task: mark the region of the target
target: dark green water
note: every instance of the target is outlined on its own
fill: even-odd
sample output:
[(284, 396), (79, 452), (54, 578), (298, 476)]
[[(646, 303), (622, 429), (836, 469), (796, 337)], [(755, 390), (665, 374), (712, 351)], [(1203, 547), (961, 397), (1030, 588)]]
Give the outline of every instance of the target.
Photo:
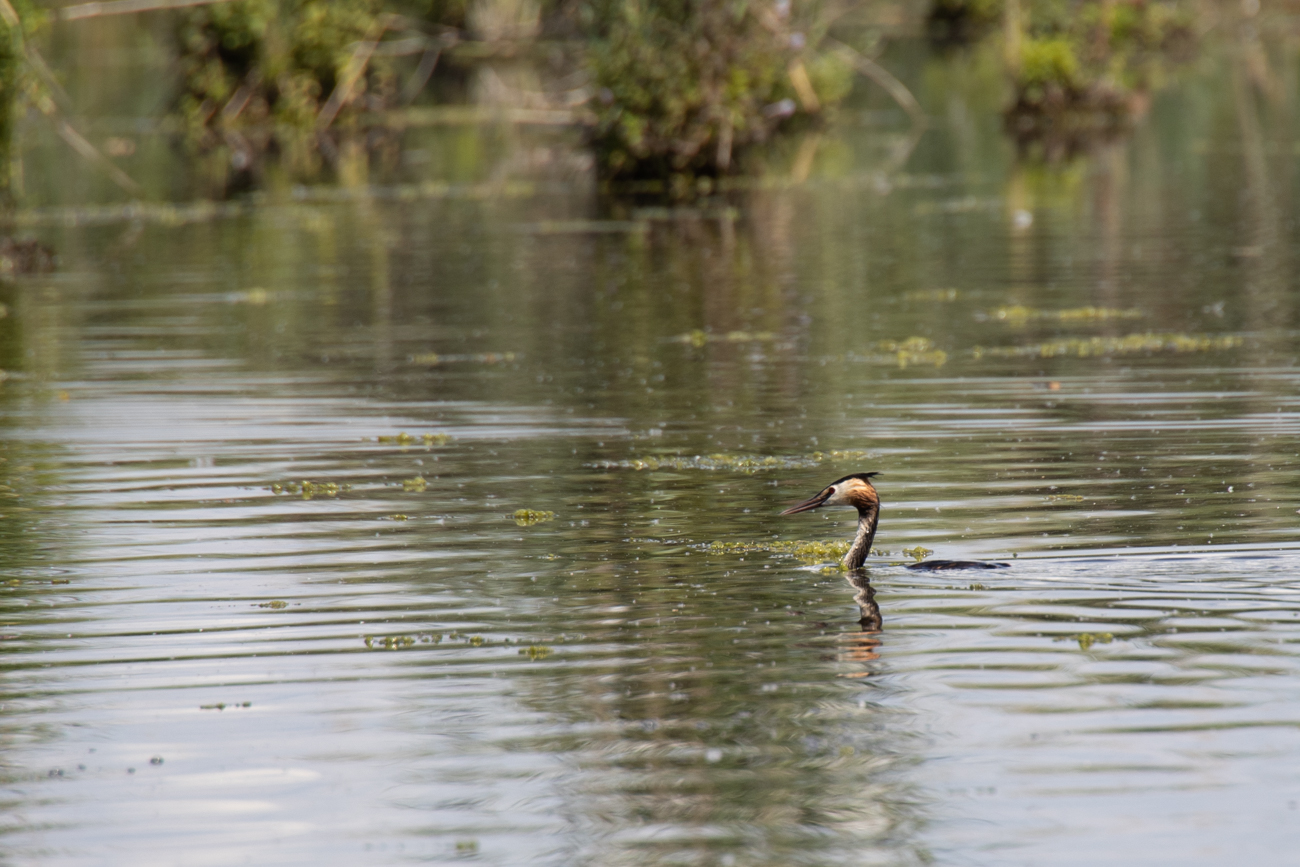
[[(553, 134), (457, 132), (520, 139), (446, 187), (422, 157), (373, 186), (275, 191), (229, 208), (93, 210), (41, 192), (19, 222), (60, 250), (59, 272), (2, 284), (0, 405), (0, 741), (3, 745), (2, 857), (11, 864), (375, 864), (458, 861), (499, 865), (1287, 864), (1297, 839), (1300, 731), (1300, 390), (1293, 132), (1288, 111), (1254, 96), (1232, 51), (1162, 97), (1131, 139), (1058, 166), (1017, 162), (977, 94), (976, 64), (931, 59), (914, 77), (936, 123), (900, 168), (886, 162), (898, 128), (855, 114), (813, 146), (810, 179), (670, 212), (601, 202)], [(881, 470), (882, 524), (867, 574), (884, 627), (863, 628), (855, 587), (823, 558), (801, 562), (772, 541), (848, 539), (851, 513), (776, 514), (841, 474)], [(942, 557), (1001, 558), (1009, 570), (912, 572), (901, 549), (922, 545)], [(31, 145), (29, 190), (56, 190), (59, 152)], [(431, 132), (410, 145), (444, 168), (450, 132)], [(519, 527), (517, 509), (554, 511), (553, 520)]]

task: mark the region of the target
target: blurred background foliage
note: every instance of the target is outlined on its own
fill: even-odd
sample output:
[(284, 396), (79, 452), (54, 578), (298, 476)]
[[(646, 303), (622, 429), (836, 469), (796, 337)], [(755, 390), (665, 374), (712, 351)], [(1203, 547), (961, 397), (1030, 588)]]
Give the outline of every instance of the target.
[(11, 172), (11, 151), (15, 122), (33, 85), (31, 68), (26, 58), (28, 38), (37, 35), (46, 23), (47, 17), (41, 10), (26, 0), (0, 0), (0, 63), (0, 204), (12, 205)]
[(597, 96), (594, 104), (597, 120), (594, 135), (598, 160), (607, 176), (658, 179), (677, 176), (689, 178), (715, 176), (730, 170), (734, 153), (769, 138), (775, 130), (797, 118), (813, 117), (847, 95), (853, 73), (843, 59), (821, 48), (827, 20), (823, 3), (705, 3), (682, 0), (598, 0), (585, 7), (587, 30), (592, 36), (588, 62)]
[(1021, 136), (1079, 135), (1123, 126), (1146, 111), (1148, 97), (1177, 67), (1193, 57), (1199, 39), (1190, 6), (1177, 2), (1117, 2), (1113, 0), (1089, 0), (1073, 3), (1062, 0), (1039, 0), (1020, 9), (1014, 0), (1006, 6), (1008, 67), (1016, 94), (1007, 114), (1012, 131)]
[[(66, 55), (52, 70), (35, 47), (51, 40), (42, 33), (78, 28), (112, 33), (121, 19), (140, 20), (166, 54), (165, 99), (157, 107), (176, 143), (193, 155), (218, 155), (212, 194), (223, 197), (268, 184), (268, 172), (281, 171), (298, 180), (347, 180), (361, 162), (396, 159), (393, 138), (412, 125), (450, 123), (489, 114), (504, 123), (562, 127), (581, 136), (595, 177), (610, 191), (695, 197), (730, 179), (761, 177), (773, 159), (810, 131), (825, 130), (852, 89), (872, 91), (881, 110), (911, 119), (913, 148), (926, 119), (910, 88), (918, 87), (912, 53), (895, 48), (929, 42), (931, 49), (971, 58), (983, 85), (996, 91), (994, 111), (1019, 144), (1054, 155), (1086, 148), (1095, 140), (1119, 135), (1148, 110), (1151, 96), (1195, 59), (1205, 39), (1255, 16), (1259, 7), (1174, 0), (919, 0), (912, 2), (812, 0), (222, 0), (174, 8), (169, 0), (110, 0), (64, 7), (4, 3), (7, 37), (0, 49), (0, 142), (12, 141), (14, 120), (32, 107), (52, 119), (59, 135), (133, 197), (141, 192), (113, 161), (122, 154), (91, 144), (69, 120), (60, 82), (71, 74)], [(2, 160), (7, 196), (13, 159)]]

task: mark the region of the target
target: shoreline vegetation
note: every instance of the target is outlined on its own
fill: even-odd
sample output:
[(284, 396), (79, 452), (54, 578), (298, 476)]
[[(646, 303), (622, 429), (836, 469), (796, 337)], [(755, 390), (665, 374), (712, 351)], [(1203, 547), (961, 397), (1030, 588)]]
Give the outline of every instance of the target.
[(146, 15), (165, 22), (176, 80), (163, 123), (190, 152), (225, 159), (220, 198), (258, 188), (262, 164), (273, 159), (303, 179), (335, 172), (348, 155), (383, 149), (410, 124), (493, 121), (573, 128), (586, 145), (599, 187), (607, 193), (684, 201), (727, 188), (731, 180), (763, 175), (762, 145), (825, 127), (854, 86), (878, 88), (913, 129), (899, 149), (903, 161), (927, 124), (924, 108), (881, 58), (892, 41), (924, 32), (939, 50), (969, 51), (993, 45), (1002, 57), (1005, 129), (1020, 147), (1052, 159), (1124, 133), (1147, 109), (1152, 94), (1195, 56), (1206, 32), (1218, 25), (1186, 0), (933, 0), (927, 5), (868, 3), (846, 5), (830, 0), (768, 0), (725, 4), (703, 0), (98, 0), (50, 10), (23, 0), (0, 0), (0, 135), (0, 198), (10, 210), (15, 201), (10, 151), (16, 119), (31, 108), (46, 118), (66, 144), (137, 199), (140, 185), (73, 125), (58, 74), (35, 47), (52, 27), (92, 27), (105, 16)]

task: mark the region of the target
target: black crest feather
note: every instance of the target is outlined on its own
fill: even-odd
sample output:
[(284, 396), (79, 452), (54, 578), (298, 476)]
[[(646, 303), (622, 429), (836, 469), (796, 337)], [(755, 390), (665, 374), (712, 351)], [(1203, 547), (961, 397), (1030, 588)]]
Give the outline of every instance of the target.
[(868, 481), (872, 478), (882, 474), (879, 472), (868, 472), (862, 473), (851, 474), (836, 480), (830, 484), (835, 485), (850, 479), (858, 479), (864, 481)]

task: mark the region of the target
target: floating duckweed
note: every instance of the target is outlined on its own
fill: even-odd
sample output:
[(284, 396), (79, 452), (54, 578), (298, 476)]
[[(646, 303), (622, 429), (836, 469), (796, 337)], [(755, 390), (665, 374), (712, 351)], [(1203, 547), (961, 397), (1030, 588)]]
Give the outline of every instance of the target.
[(409, 520), (409, 515), (398, 513), (391, 516), (392, 521), (403, 522)]
[(438, 366), (445, 363), (477, 363), (491, 365), (514, 362), (518, 356), (513, 352), (498, 353), (494, 352), (463, 354), (440, 354), (431, 352), (410, 356), (409, 361), (415, 364), (426, 366)]
[(1050, 495), (1045, 498), (1048, 502), (1080, 502), (1086, 498), (1081, 495), (1063, 494), (1059, 494), (1057, 495)]
[(520, 509), (513, 513), (513, 517), (516, 524), (521, 527), (530, 526), (550, 521), (555, 518), (555, 513), (551, 511), (524, 509)]
[(377, 643), (384, 648), (390, 650), (410, 647), (415, 645), (416, 639), (410, 636), (401, 635), (399, 636), (386, 636)]
[(364, 636), (363, 640), (367, 648), (392, 650), (412, 647), (418, 642), (428, 644), (440, 644), (444, 637), (439, 633), (419, 633), (412, 635), (402, 635), (382, 637)]
[(542, 645), (530, 645), (519, 650), (517, 654), (528, 656), (530, 660), (541, 660), (552, 654), (552, 648)]
[(920, 562), (935, 552), (919, 545), (912, 548), (906, 548), (902, 549), (901, 553), (913, 558), (915, 562)]
[[(889, 361), (896, 362), (901, 369), (913, 365), (930, 365), (938, 367), (946, 363), (947, 353), (936, 348), (931, 340), (920, 337), (911, 337), (901, 341), (886, 340), (876, 343), (878, 349), (891, 355), (883, 357)], [(881, 357), (872, 356), (872, 360), (881, 360)]]
[(382, 444), (388, 444), (404, 446), (411, 446), (418, 443), (427, 447), (445, 445), (451, 442), (453, 438), (449, 435), (444, 433), (426, 433), (417, 437), (405, 432), (401, 432), (396, 435), (390, 436), (379, 436), (376, 441)]
[(669, 338), (674, 342), (686, 343), (697, 348), (701, 348), (709, 343), (736, 343), (770, 341), (776, 340), (777, 335), (771, 332), (758, 332), (734, 331), (718, 334), (697, 329)]
[(339, 484), (331, 482), (320, 483), (304, 480), (300, 482), (291, 482), (275, 483), (270, 486), (271, 493), (278, 495), (284, 494), (293, 495), (298, 495), (307, 500), (322, 496), (335, 497), (352, 489), (349, 484)]
[(285, 600), (272, 600), (267, 602), (258, 604), (256, 607), (270, 609), (283, 609), (289, 606)]
[[(843, 541), (790, 541), (742, 542), (713, 542), (708, 545), (707, 551), (712, 554), (772, 553), (791, 556), (803, 562), (815, 563), (841, 559), (849, 550), (850, 543)], [(874, 548), (870, 551), (873, 556), (889, 556), (889, 552)]]
[(410, 479), (404, 480), (402, 483), (404, 490), (410, 492), (424, 492), (427, 487), (427, 480), (418, 475)]
[(938, 367), (946, 363), (948, 357), (946, 352), (935, 347), (932, 341), (919, 337), (912, 337), (901, 341), (890, 340), (880, 341), (873, 345), (877, 352), (869, 354), (847, 353), (844, 359), (851, 362), (890, 365), (896, 365), (903, 368), (916, 365), (930, 365)]
[(1161, 352), (1182, 353), (1215, 351), (1236, 348), (1244, 344), (1242, 337), (1231, 335), (1143, 333), (1116, 337), (1097, 337), (1051, 341), (1033, 345), (1013, 347), (976, 347), (973, 351), (974, 357), (1018, 358), (1023, 357), (1045, 358), (1062, 356), (1089, 357)]
[(1142, 318), (1144, 314), (1142, 310), (1096, 307), (1090, 306), (1057, 310), (1047, 310), (1018, 305), (1010, 305), (996, 308), (988, 314), (988, 318), (1020, 324), (1033, 320), (1049, 320), (1067, 322), (1091, 322)]
[(650, 456), (628, 460), (596, 462), (586, 465), (595, 468), (607, 469), (660, 470), (695, 470), (716, 471), (725, 470), (751, 473), (777, 469), (799, 469), (815, 467), (828, 462), (871, 459), (877, 457), (875, 453), (859, 450), (833, 450), (828, 452), (815, 452), (805, 456), (780, 456), (720, 453), (704, 456)]
[(374, 636), (364, 636), (363, 640), (366, 647), (371, 649), (386, 650), (393, 650), (406, 649), (414, 646), (418, 643), (435, 644), (441, 643), (442, 635), (438, 633), (421, 633), (413, 635), (398, 635), (378, 637)]
[(958, 290), (953, 288), (943, 289), (913, 290), (905, 293), (904, 300), (909, 301), (919, 301), (948, 302), (957, 300), (959, 296)]
[(1115, 640), (1112, 633), (1104, 632), (1106, 633), (1084, 633), (1062, 637), (1053, 640), (1058, 641), (1076, 640), (1081, 650), (1086, 651), (1094, 644), (1108, 644)]
[(469, 642), (472, 646), (479, 647), (485, 643), (485, 639), (479, 635), (474, 636), (470, 637)]

